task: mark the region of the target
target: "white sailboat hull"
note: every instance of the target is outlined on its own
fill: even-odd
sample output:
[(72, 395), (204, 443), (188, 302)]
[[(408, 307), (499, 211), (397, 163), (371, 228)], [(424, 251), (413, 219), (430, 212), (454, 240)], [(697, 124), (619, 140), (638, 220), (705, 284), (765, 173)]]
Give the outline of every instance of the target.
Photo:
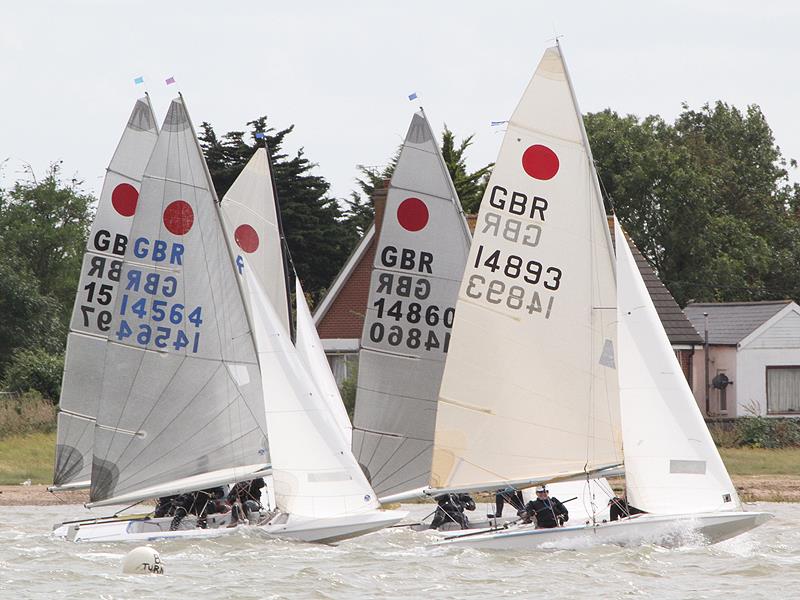
[(202, 539), (215, 537), (245, 530), (275, 538), (307, 542), (332, 543), (373, 532), (395, 524), (407, 516), (406, 511), (375, 511), (354, 515), (314, 519), (288, 515), (280, 515), (264, 525), (254, 525), (242, 524), (230, 527), (230, 513), (222, 515), (208, 515), (208, 528), (196, 528), (196, 517), (187, 516), (176, 531), (169, 530), (173, 517), (155, 518), (117, 519), (104, 521), (66, 524), (58, 525), (53, 532), (54, 537), (76, 542), (138, 542), (171, 539)]
[(652, 544), (671, 547), (694, 541), (702, 540), (711, 545), (739, 535), (768, 521), (773, 515), (763, 512), (741, 512), (737, 511), (681, 515), (637, 515), (628, 519), (613, 522), (568, 526), (552, 529), (536, 529), (532, 524), (471, 535), (466, 531), (435, 543), (439, 545), (464, 545), (484, 549), (498, 550), (563, 549), (573, 549), (605, 544), (630, 545)]
[(307, 542), (326, 543), (332, 543), (374, 532), (397, 523), (409, 514), (405, 511), (383, 510), (376, 510), (370, 512), (336, 517), (318, 518), (311, 518), (292, 515), (280, 515), (268, 523), (257, 528), (261, 531), (271, 537)]

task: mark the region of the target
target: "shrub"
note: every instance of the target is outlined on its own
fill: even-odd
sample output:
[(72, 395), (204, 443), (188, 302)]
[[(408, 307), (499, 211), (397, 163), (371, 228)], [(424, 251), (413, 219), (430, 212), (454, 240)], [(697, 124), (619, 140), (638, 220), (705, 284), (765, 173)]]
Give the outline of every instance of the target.
[(30, 390), (35, 390), (55, 404), (59, 400), (64, 361), (64, 354), (51, 354), (41, 349), (22, 349), (15, 351), (5, 371), (3, 388), (13, 392), (26, 392)]
[(25, 434), (35, 432), (49, 432), (55, 429), (56, 422), (55, 418), (56, 409), (52, 402), (43, 398), (38, 391), (30, 391), (23, 394), (12, 394), (0, 395), (0, 437)]

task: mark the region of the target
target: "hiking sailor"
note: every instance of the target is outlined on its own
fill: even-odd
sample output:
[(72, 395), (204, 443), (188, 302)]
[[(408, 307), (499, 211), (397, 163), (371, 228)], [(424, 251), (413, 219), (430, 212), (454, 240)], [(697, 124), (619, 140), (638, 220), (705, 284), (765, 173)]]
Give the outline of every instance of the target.
[(628, 517), (637, 514), (641, 514), (645, 512), (628, 504), (627, 498), (625, 493), (620, 497), (616, 496), (610, 499), (608, 503), (610, 510), (610, 520), (614, 521)]
[(490, 518), (498, 518), (502, 517), (504, 504), (509, 504), (518, 512), (525, 509), (525, 505), (521, 491), (513, 488), (506, 488), (497, 492), (495, 498), (496, 510), (493, 515), (486, 515)]
[(527, 503), (524, 510), (518, 513), (525, 523), (535, 522), (537, 528), (553, 528), (561, 526), (569, 519), (568, 512), (564, 505), (556, 497), (550, 498), (546, 486), (543, 485), (536, 488), (536, 500)]
[(476, 507), (474, 500), (467, 494), (451, 494), (440, 495), (435, 497), (438, 505), (432, 522), (430, 528), (435, 529), (452, 529), (455, 525), (462, 529), (467, 529), (469, 526), (469, 520), (464, 511), (466, 510), (473, 511)]

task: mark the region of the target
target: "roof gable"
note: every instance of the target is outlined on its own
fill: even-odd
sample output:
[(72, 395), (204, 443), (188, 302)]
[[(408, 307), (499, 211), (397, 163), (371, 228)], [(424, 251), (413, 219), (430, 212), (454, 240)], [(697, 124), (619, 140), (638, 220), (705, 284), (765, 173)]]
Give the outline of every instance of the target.
[(742, 302), (716, 303), (689, 303), (683, 311), (698, 331), (704, 331), (704, 313), (708, 314), (709, 343), (720, 345), (735, 345), (742, 341), (793, 302), (789, 299), (780, 301)]

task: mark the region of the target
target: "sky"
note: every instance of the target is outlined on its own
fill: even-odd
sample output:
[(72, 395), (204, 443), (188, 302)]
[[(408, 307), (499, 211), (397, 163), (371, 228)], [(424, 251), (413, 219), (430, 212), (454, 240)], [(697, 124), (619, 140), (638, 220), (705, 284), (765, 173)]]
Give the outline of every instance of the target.
[[(800, 158), (800, 76), (800, 3), (772, 0), (638, 1), (440, 0), (307, 0), (303, 2), (176, 0), (4, 0), (0, 21), (0, 188), (26, 177), (28, 167), (41, 177), (52, 162), (61, 161), (64, 176), (84, 180), (84, 189), (99, 195), (104, 173), (136, 98), (149, 90), (158, 118), (162, 120), (171, 98), (182, 92), (195, 125), (208, 120), (219, 134), (244, 127), (246, 122), (265, 114), (274, 128), (296, 125), (285, 146), (292, 152), (302, 147), (331, 185), (331, 195), (344, 199), (356, 186), (357, 164), (384, 166), (402, 140), (414, 111), (421, 104), (437, 133), (446, 124), (459, 138), (475, 134), (467, 162), (474, 170), (496, 159), (503, 133), (489, 122), (508, 119), (544, 51), (558, 34), (582, 112), (595, 112), (609, 107), (622, 114), (658, 114), (671, 122), (686, 102), (692, 109), (720, 99), (743, 109), (750, 104), (760, 105), (786, 158)], [(138, 76), (145, 77), (145, 86), (133, 85)], [(176, 85), (165, 86), (167, 77), (175, 77)], [(410, 93), (418, 93), (419, 101), (409, 102)]]

